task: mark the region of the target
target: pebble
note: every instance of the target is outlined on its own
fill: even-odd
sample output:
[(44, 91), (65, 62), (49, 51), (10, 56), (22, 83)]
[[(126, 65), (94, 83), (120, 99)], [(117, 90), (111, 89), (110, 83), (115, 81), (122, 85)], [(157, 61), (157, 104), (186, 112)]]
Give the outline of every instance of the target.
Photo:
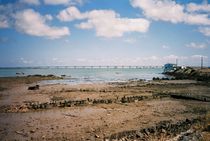
[(206, 130), (209, 131), (210, 131), (210, 124), (208, 124)]
[(95, 135), (96, 138), (100, 138), (100, 136), (96, 134)]
[(35, 132), (34, 128), (33, 130), (30, 130), (30, 133), (35, 133)]

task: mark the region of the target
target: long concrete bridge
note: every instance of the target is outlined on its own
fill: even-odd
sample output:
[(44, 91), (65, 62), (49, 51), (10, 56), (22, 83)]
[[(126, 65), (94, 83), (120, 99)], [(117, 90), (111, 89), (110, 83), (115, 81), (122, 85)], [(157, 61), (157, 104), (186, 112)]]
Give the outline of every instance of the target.
[(56, 66), (54, 67), (50, 67), (53, 68), (66, 68), (81, 69), (152, 69), (159, 68), (163, 68), (163, 66)]

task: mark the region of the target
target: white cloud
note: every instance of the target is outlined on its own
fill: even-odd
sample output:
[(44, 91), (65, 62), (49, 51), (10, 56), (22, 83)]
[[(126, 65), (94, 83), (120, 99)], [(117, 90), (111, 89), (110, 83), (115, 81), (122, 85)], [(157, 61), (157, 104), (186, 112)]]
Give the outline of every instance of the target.
[(21, 6), (21, 8), (24, 7), (17, 2), (4, 4), (3, 3), (2, 5), (0, 1), (0, 30), (2, 28), (7, 28), (11, 27), (13, 23), (13, 19), (12, 16), (14, 13), (16, 11), (20, 9)]
[(80, 4), (81, 5), (85, 3), (85, 2), (89, 0), (74, 0), (76, 4)]
[(210, 4), (207, 4), (205, 3), (201, 5), (198, 5), (194, 3), (189, 3), (187, 6), (187, 11), (191, 12), (202, 11), (210, 12)]
[(52, 58), (52, 61), (57, 61), (59, 59), (57, 58)]
[[(185, 12), (186, 6), (184, 5), (178, 4), (174, 1), (170, 0), (131, 0), (131, 4), (133, 7), (142, 9), (145, 16), (154, 20), (160, 20), (168, 22), (177, 23), (183, 22), (184, 23), (195, 25), (210, 25), (210, 19), (207, 17), (210, 15), (206, 14)], [(194, 4), (199, 7), (201, 5)]]
[(10, 13), (8, 11), (6, 6), (0, 5), (0, 28), (8, 28), (10, 26), (9, 22), (10, 14), (9, 16)]
[(0, 18), (0, 28), (8, 28), (9, 26), (9, 24), (7, 20), (5, 19), (6, 20), (1, 20)]
[(61, 11), (58, 16), (57, 16), (59, 20), (64, 21), (72, 21), (76, 19), (83, 19), (86, 17), (82, 14), (81, 14), (79, 10), (75, 7), (70, 7), (68, 8), (67, 8)]
[(47, 20), (51, 21), (53, 18), (51, 15), (48, 14), (44, 16), (46, 20)]
[(167, 63), (174, 63), (174, 64), (178, 63), (178, 65), (191, 65), (194, 63), (191, 61), (189, 56), (179, 56), (172, 54), (167, 56), (161, 57), (161, 59), (160, 59), (163, 65)]
[(81, 22), (83, 23), (77, 25), (78, 28), (83, 29), (90, 29), (95, 28), (97, 36), (105, 37), (109, 38), (110, 37), (121, 37), (126, 32), (145, 32), (147, 31), (149, 27), (149, 23), (147, 20), (141, 19), (122, 19), (114, 17), (110, 17), (110, 19), (106, 19), (94, 17), (85, 22)]
[(60, 58), (54, 57), (53, 59), (52, 57), (51, 63), (52, 61), (53, 65), (64, 65), (63, 62), (64, 64), (64, 60)]
[(210, 19), (208, 18), (208, 14), (187, 14), (184, 19), (183, 22), (188, 23), (186, 24), (197, 25), (210, 25)]
[(171, 21), (169, 22), (175, 23), (183, 21), (184, 12), (183, 14), (184, 7), (178, 4), (176, 4), (176, 2), (168, 0), (161, 1), (159, 0), (131, 0), (131, 3), (133, 7), (140, 8), (142, 9), (145, 16), (153, 19), (156, 20)]
[(76, 26), (81, 29), (95, 29), (96, 31), (96, 35), (99, 36), (108, 38), (113, 37), (119, 37), (123, 36), (124, 33), (129, 32), (147, 32), (147, 31), (149, 27), (150, 23), (148, 20), (141, 18), (132, 19), (126, 18), (121, 18), (119, 14), (112, 10), (93, 10), (88, 12), (82, 13), (75, 7), (70, 7), (66, 9), (61, 11), (57, 17), (62, 21), (67, 21), (80, 20), (82, 19), (87, 20), (78, 24)]
[(39, 5), (40, 3), (40, 1), (38, 0), (20, 0), (21, 3), (25, 3), (31, 5)]
[(178, 56), (171, 54), (173, 55), (169, 55), (162, 58), (166, 59), (173, 59), (174, 60), (180, 58)]
[(63, 36), (69, 35), (70, 33), (69, 29), (66, 27), (56, 27), (48, 26), (45, 21), (49, 19), (49, 16), (46, 17), (41, 15), (37, 12), (31, 9), (27, 9), (20, 12), (17, 12), (14, 17), (15, 19), (15, 25), (17, 30), (26, 34), (36, 36), (42, 37), (46, 37), (52, 39), (59, 38)]
[(69, 39), (65, 39), (64, 41), (65, 43), (69, 43), (71, 41)]
[(204, 59), (208, 59), (208, 56), (200, 55), (192, 55), (191, 58), (196, 59), (201, 59), (202, 56), (203, 58)]
[(25, 64), (32, 64), (34, 62), (30, 60), (26, 60), (26, 59), (21, 57), (19, 60), (20, 63)]
[(70, 5), (83, 4), (84, 2), (84, 0), (44, 0), (44, 3), (50, 5)]
[(46, 4), (53, 5), (65, 5), (69, 4), (69, 0), (44, 0), (45, 5)]
[(205, 36), (210, 36), (210, 27), (200, 27), (199, 30), (199, 32), (203, 33)]
[(169, 49), (170, 47), (166, 45), (162, 45), (162, 48), (165, 49)]
[(136, 39), (132, 38), (128, 38), (123, 40), (124, 42), (132, 44), (136, 42)]
[(186, 47), (198, 49), (202, 49), (207, 48), (207, 45), (204, 43), (200, 43), (200, 44), (192, 42), (188, 44), (186, 44)]
[(77, 58), (76, 61), (80, 62), (84, 62), (88, 61), (88, 59), (82, 58)]

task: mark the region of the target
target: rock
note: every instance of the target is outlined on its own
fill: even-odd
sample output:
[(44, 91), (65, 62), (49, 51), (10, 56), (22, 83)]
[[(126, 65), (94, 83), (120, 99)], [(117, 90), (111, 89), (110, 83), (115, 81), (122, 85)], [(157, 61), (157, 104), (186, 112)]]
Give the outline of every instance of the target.
[(95, 138), (100, 138), (100, 136), (96, 134), (95, 133)]
[(144, 130), (143, 128), (143, 130), (146, 135), (149, 135), (150, 133), (146, 127)]
[(14, 132), (25, 137), (28, 137), (28, 134), (23, 132), (24, 131), (16, 131)]
[(206, 131), (210, 132), (210, 124), (208, 124), (206, 128)]
[(164, 129), (161, 130), (162, 133), (166, 133), (166, 130)]
[(182, 141), (189, 141), (190, 140), (188, 136), (184, 136), (181, 140)]
[(28, 90), (38, 90), (39, 89), (39, 85), (34, 85), (36, 86), (30, 86), (29, 85)]
[(35, 133), (35, 132), (34, 128), (33, 130), (30, 130), (30, 133)]
[(142, 139), (144, 136), (144, 134), (139, 131), (137, 132), (136, 133), (136, 137)]

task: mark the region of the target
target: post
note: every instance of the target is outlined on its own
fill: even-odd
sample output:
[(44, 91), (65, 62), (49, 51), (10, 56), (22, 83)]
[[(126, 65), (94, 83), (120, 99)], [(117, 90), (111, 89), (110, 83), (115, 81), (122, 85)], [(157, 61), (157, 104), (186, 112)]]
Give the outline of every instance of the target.
[(203, 56), (201, 56), (201, 69), (203, 69)]
[(178, 65), (178, 59), (176, 59), (176, 68)]

